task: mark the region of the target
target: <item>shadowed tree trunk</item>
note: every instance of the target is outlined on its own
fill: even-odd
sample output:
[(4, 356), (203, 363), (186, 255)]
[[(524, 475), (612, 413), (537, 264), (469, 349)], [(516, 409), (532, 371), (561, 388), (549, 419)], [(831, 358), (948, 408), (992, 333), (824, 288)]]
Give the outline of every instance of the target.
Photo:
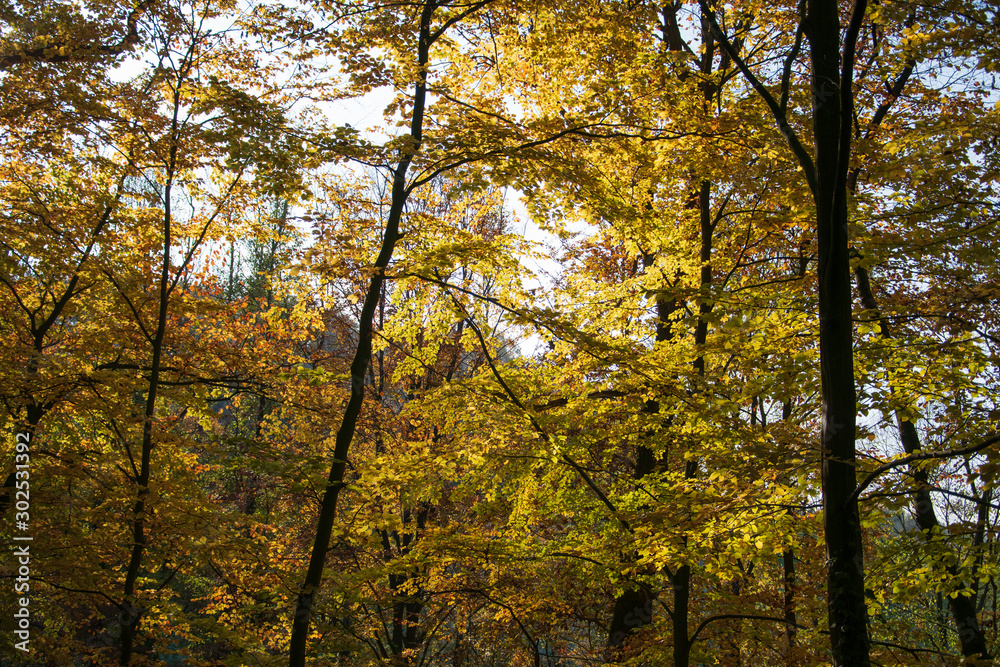
[[(956, 626), (963, 656), (990, 659), (985, 637), (978, 622), (975, 605), (975, 596), (960, 595), (948, 597), (948, 605)], [(927, 541), (933, 540), (940, 532), (940, 525), (933, 503), (927, 471), (917, 464), (909, 466), (914, 485), (913, 498), (913, 513), (917, 524)], [(883, 340), (892, 341), (892, 335), (888, 318), (881, 314), (878, 303), (873, 293), (868, 270), (859, 264), (854, 270), (858, 290), (863, 306), (879, 322), (880, 336)], [(894, 414), (905, 454), (913, 454), (921, 449), (920, 437), (914, 425), (898, 407)], [(953, 579), (958, 578), (958, 567), (952, 563), (946, 570)], [(891, 381), (889, 388), (891, 394), (898, 396), (898, 391)], [(957, 589), (961, 592), (967, 588), (963, 585)]]
[[(657, 595), (647, 586), (637, 584), (635, 587), (626, 589), (616, 597), (608, 637), (608, 661), (616, 661), (618, 654), (631, 636), (652, 620), (652, 607)], [(657, 314), (655, 338), (657, 343), (669, 341), (672, 337), (670, 316), (679, 308), (675, 299), (657, 298), (656, 305)], [(653, 450), (643, 444), (636, 449), (636, 459), (633, 475), (637, 481), (652, 473), (659, 463), (665, 462), (666, 454), (658, 462)], [(660, 412), (659, 400), (645, 400), (642, 411), (647, 414), (654, 415)], [(646, 255), (645, 262), (647, 266), (652, 266), (653, 259), (652, 255)]]
[(308, 570), (298, 599), (292, 625), (289, 659), (289, 667), (304, 667), (309, 627), (315, 599), (321, 583), (325, 560), (335, 518), (339, 493), (343, 487), (349, 448), (353, 439), (364, 398), (364, 381), (372, 353), (373, 319), (380, 300), (386, 271), (400, 236), (400, 222), (409, 192), (406, 182), (408, 169), (422, 142), (427, 89), (427, 69), (432, 42), (444, 29), (432, 33), (431, 22), (434, 11), (444, 3), (428, 0), (423, 6), (419, 18), (417, 45), (417, 73), (410, 126), (410, 146), (404, 149), (399, 162), (393, 171), (390, 209), (380, 251), (376, 259), (358, 322), (358, 341), (351, 367), (351, 392), (336, 438), (332, 464), (322, 501)]
[(828, 562), (828, 615), (833, 656), (835, 665), (867, 667), (870, 659), (859, 506), (852, 495), (857, 483), (855, 466), (856, 398), (853, 359), (852, 299), (848, 236), (847, 179), (852, 134), (854, 45), (866, 7), (866, 0), (857, 0), (845, 40), (842, 72), (840, 42), (841, 32), (837, 0), (809, 0), (806, 28), (810, 49), (816, 187), (814, 191), (818, 245), (818, 280), (820, 331), (820, 353), (823, 413), (822, 440), (822, 480), (825, 536)]
[[(793, 651), (796, 644), (797, 622), (796, 618), (795, 605), (796, 576), (794, 551), (791, 546), (787, 546), (782, 552), (783, 580), (783, 610), (786, 623), (786, 633), (788, 644), (788, 649), (785, 655), (786, 665), (794, 665), (795, 658)], [(782, 413), (782, 418), (786, 423), (791, 418), (792, 410), (792, 402), (789, 398), (783, 402)], [(800, 263), (800, 275), (804, 275), (806, 267), (804, 263)]]
[[(192, 43), (176, 75), (173, 92), (173, 107), (169, 138), (169, 151), (164, 165), (165, 179), (162, 197), (163, 214), (162, 221), (162, 255), (157, 287), (158, 299), (155, 328), (148, 338), (151, 356), (144, 408), (140, 460), (137, 472), (131, 479), (136, 488), (136, 499), (133, 506), (131, 525), (132, 545), (124, 582), (122, 600), (119, 606), (120, 645), (119, 662), (124, 667), (129, 666), (143, 611), (136, 599), (136, 589), (148, 536), (145, 529), (146, 517), (150, 511), (149, 500), (154, 423), (160, 386), (164, 340), (168, 323), (170, 296), (176, 281), (171, 281), (171, 262), (173, 223), (172, 194), (177, 168), (181, 127), (181, 88), (188, 73), (194, 48)], [(122, 297), (128, 299), (127, 294), (121, 293)]]
[[(868, 667), (870, 661), (861, 528), (857, 498), (853, 493), (856, 486), (856, 396), (853, 363), (852, 297), (847, 205), (854, 108), (853, 90), (855, 51), (868, 0), (856, 0), (846, 30), (842, 32), (838, 0), (803, 0), (794, 46), (785, 64), (778, 98), (754, 75), (723, 31), (707, 0), (698, 0), (723, 48), (770, 110), (777, 125), (802, 168), (815, 204), (818, 248), (818, 299), (822, 406), (821, 461), (824, 530), (828, 561), (827, 594), (832, 659), (836, 666)], [(812, 102), (813, 151), (811, 155), (787, 120), (791, 65), (800, 48), (802, 35), (808, 40)]]

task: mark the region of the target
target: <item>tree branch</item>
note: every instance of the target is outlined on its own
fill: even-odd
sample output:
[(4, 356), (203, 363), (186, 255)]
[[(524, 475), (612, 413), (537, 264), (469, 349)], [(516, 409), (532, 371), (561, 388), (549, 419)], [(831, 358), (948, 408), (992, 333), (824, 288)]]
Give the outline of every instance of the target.
[(951, 458), (979, 452), (1000, 441), (1000, 434), (995, 434), (979, 443), (963, 448), (941, 451), (922, 451), (907, 455), (880, 465), (870, 472), (849, 497), (846, 502), (850, 503), (856, 501), (862, 492), (879, 476), (888, 471), (911, 463), (915, 461)]
[(129, 50), (139, 41), (138, 28), (138, 20), (154, 0), (143, 0), (132, 9), (126, 20), (126, 35), (116, 43), (91, 45), (81, 43), (68, 45), (65, 38), (47, 43), (38, 47), (0, 56), (0, 71), (4, 71), (14, 65), (34, 61), (39, 61), (55, 63), (82, 59), (87, 57), (119, 55)]

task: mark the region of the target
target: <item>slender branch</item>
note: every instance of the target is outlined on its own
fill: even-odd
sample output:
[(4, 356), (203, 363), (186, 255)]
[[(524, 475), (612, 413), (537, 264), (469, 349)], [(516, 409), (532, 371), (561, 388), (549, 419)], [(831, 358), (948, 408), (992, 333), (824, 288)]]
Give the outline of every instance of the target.
[(804, 26), (806, 10), (806, 0), (799, 0), (798, 8), (799, 20), (796, 30), (796, 38), (792, 49), (784, 61), (780, 86), (781, 96), (779, 104), (779, 108), (783, 113), (787, 113), (787, 109), (790, 93), (790, 85), (791, 69), (800, 52), (804, 34)]
[(793, 625), (798, 628), (804, 628), (808, 626), (790, 623), (785, 617), (776, 617), (764, 615), (740, 614), (720, 614), (711, 616), (703, 620), (691, 637), (690, 642), (693, 644), (702, 630), (708, 625), (713, 622), (721, 620), (741, 619), (752, 620), (765, 620), (772, 621), (788, 625)]
[(479, 2), (474, 3), (464, 10), (446, 20), (439, 28), (430, 35), (430, 42), (434, 43), (443, 35), (446, 30), (458, 22), (472, 14), (493, 1), (494, 0), (482, 0)]
[[(845, 34), (844, 43), (840, 86), (841, 108), (841, 137), (837, 179), (839, 183), (843, 183), (845, 192), (850, 178), (851, 139), (853, 134), (854, 120), (854, 96), (853, 89), (857, 42), (862, 26), (867, 6), (867, 0), (855, 0), (854, 6), (849, 24)], [(839, 185), (836, 191), (841, 192)]]
[[(534, 429), (544, 440), (548, 445), (552, 446), (551, 439), (548, 434), (540, 425), (534, 415), (514, 393), (498, 371), (488, 350), (486, 342), (481, 330), (454, 295), (448, 292), (455, 303), (466, 315), (465, 320), (476, 335), (481, 345), (488, 365), (496, 380), (500, 384), (508, 398), (512, 402), (528, 417)], [(620, 516), (617, 509), (607, 496), (597, 485), (583, 467), (578, 464), (570, 455), (563, 452), (559, 456), (573, 468), (606, 507), (630, 533), (634, 531), (626, 520)]]
[(846, 502), (850, 503), (856, 501), (862, 492), (880, 475), (890, 470), (918, 461), (927, 460), (944, 459), (976, 453), (1000, 442), (1000, 434), (996, 434), (976, 444), (963, 448), (941, 451), (922, 451), (907, 455), (880, 465), (870, 472), (849, 497)]
[(544, 145), (569, 135), (576, 134), (596, 125), (590, 124), (569, 128), (552, 135), (540, 139), (529, 141), (513, 146), (506, 146), (465, 156), (443, 164), (433, 169), (423, 169), (418, 176), (406, 189), (407, 195), (415, 189), (433, 180), (443, 173), (464, 165), (499, 155), (521, 152), (528, 149)]
[(752, 72), (747, 64), (734, 47), (729, 38), (719, 26), (715, 13), (709, 6), (707, 0), (699, 0), (700, 5), (711, 27), (713, 34), (731, 59), (754, 89), (761, 97), (770, 110), (779, 130), (786, 139), (793, 153), (803, 169), (810, 189), (814, 194), (818, 192), (818, 185), (815, 167), (812, 157), (788, 123), (785, 111), (779, 102), (756, 76)]

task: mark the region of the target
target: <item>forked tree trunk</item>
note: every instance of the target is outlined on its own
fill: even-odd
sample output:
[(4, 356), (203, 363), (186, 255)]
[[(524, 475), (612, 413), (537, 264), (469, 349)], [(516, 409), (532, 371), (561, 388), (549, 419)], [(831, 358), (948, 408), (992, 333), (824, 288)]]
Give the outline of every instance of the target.
[(868, 667), (870, 660), (861, 529), (858, 502), (853, 493), (856, 486), (856, 398), (853, 357), (852, 297), (848, 229), (847, 182), (853, 124), (853, 81), (854, 47), (866, 7), (866, 0), (857, 0), (846, 33), (842, 63), (840, 18), (837, 0), (808, 0), (805, 33), (810, 45), (815, 171), (816, 232), (818, 240), (818, 298), (820, 329), (820, 353), (823, 418), (821, 435), (823, 516), (828, 568), (828, 619), (834, 665), (848, 667)]
[[(784, 72), (778, 99), (750, 70), (719, 25), (718, 18), (707, 0), (698, 0), (723, 48), (769, 109), (802, 169), (815, 203), (818, 250), (818, 300), (822, 406), (821, 463), (824, 529), (828, 568), (828, 621), (833, 661), (837, 667), (869, 667), (870, 661), (861, 528), (856, 489), (856, 397), (853, 364), (853, 333), (847, 197), (853, 123), (853, 89), (855, 48), (868, 0), (856, 0), (842, 43), (838, 0), (804, 0), (801, 26), (810, 48), (810, 80), (812, 93), (813, 149), (812, 155), (787, 121), (790, 72)], [(786, 66), (791, 64), (801, 44), (798, 38)]]
[(149, 510), (148, 500), (151, 475), (151, 458), (153, 446), (153, 424), (156, 413), (162, 361), (163, 345), (168, 321), (171, 267), (172, 223), (171, 195), (178, 154), (179, 120), (180, 103), (179, 83), (174, 95), (174, 109), (171, 131), (171, 142), (163, 198), (163, 250), (158, 287), (159, 297), (156, 325), (151, 343), (151, 361), (144, 410), (140, 463), (137, 477), (133, 480), (137, 488), (131, 523), (132, 546), (123, 588), (123, 596), (119, 608), (120, 643), (119, 663), (124, 667), (129, 666), (140, 624), (143, 609), (135, 601), (136, 589), (147, 539), (145, 528), (145, 516)]

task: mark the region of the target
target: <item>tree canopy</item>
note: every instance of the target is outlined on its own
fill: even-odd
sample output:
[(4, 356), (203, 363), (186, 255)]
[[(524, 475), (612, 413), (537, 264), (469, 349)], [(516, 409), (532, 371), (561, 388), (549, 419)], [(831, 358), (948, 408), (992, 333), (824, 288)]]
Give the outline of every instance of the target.
[(1000, 187), (1000, 12), (991, 2), (616, 0), (419, 0), (412, 2), (179, 0), (18, 2), (0, 8), (0, 422), (4, 432), (0, 531), (15, 558), (3, 561), (4, 664), (505, 666), (994, 664), (998, 641), (1000, 383)]

